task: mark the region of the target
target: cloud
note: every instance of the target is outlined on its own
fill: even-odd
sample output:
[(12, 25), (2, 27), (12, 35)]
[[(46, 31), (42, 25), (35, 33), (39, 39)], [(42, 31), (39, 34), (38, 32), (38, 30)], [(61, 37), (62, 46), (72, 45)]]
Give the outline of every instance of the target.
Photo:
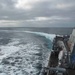
[(19, 9), (29, 10), (35, 7), (34, 5), (39, 3), (40, 2), (44, 2), (49, 0), (16, 0), (15, 7)]
[(62, 4), (58, 4), (57, 3), (56, 8), (61, 9), (66, 9), (73, 6), (72, 4), (68, 4), (60, 3)]
[(19, 22), (20, 21), (8, 20), (0, 20), (0, 24), (1, 26), (0, 27), (15, 27), (15, 25), (18, 26)]
[(75, 0), (58, 0), (60, 1), (56, 0), (1, 0), (0, 3), (0, 26), (17, 26), (32, 27), (47, 27), (45, 26), (49, 27), (62, 26), (66, 27), (64, 26), (69, 27), (67, 26), (75, 27)]
[(19, 9), (20, 7), (20, 9), (24, 9), (28, 10), (32, 8), (35, 2), (36, 3), (40, 1), (41, 0), (17, 0), (16, 5), (15, 3), (15, 7)]
[(36, 17), (33, 19), (26, 20), (27, 22), (40, 21), (56, 21), (59, 20), (57, 21), (64, 20), (69, 20), (71, 18), (62, 17), (56, 16), (53, 16), (49, 17)]

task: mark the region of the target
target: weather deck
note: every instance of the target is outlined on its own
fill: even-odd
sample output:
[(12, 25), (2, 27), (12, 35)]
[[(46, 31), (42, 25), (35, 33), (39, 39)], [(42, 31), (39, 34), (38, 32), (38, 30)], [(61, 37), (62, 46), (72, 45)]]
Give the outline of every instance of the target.
[[(51, 55), (49, 59), (48, 67), (56, 67), (58, 64), (58, 55), (56, 55), (53, 53), (51, 53)], [(68, 74), (65, 75), (75, 75), (75, 70), (71, 69), (66, 69), (66, 70)], [(63, 40), (63, 38), (58, 38), (57, 37), (56, 42), (59, 40), (62, 40), (63, 41), (65, 46), (68, 51), (69, 51), (69, 48), (66, 41)], [(48, 71), (47, 75), (56, 75), (54, 74), (50, 74)], [(56, 43), (55, 42), (55, 44), (56, 44)]]

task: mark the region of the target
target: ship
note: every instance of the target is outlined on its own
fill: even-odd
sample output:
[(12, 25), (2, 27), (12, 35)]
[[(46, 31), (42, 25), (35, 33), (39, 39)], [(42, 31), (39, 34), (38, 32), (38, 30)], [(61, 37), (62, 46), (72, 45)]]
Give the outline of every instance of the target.
[(49, 59), (48, 64), (47, 66), (42, 68), (40, 75), (75, 75), (75, 29), (73, 29), (72, 33), (69, 35), (56, 35), (56, 36), (53, 41), (53, 44)]

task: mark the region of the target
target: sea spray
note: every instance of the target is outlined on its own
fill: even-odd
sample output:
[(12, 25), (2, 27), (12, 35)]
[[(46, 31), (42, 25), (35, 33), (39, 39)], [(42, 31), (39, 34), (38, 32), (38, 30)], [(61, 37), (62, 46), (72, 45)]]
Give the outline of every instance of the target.
[(28, 31), (24, 31), (27, 33), (31, 33), (41, 36), (43, 36), (48, 39), (52, 42), (53, 42), (53, 40), (56, 35), (54, 34), (50, 34), (42, 32), (38, 32)]

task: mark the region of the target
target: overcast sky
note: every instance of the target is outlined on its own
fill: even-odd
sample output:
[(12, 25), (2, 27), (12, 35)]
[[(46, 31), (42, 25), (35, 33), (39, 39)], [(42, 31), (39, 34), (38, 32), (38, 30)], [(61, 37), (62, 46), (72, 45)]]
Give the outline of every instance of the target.
[(23, 26), (26, 27), (75, 27), (75, 0), (0, 0), (0, 27), (23, 27)]

